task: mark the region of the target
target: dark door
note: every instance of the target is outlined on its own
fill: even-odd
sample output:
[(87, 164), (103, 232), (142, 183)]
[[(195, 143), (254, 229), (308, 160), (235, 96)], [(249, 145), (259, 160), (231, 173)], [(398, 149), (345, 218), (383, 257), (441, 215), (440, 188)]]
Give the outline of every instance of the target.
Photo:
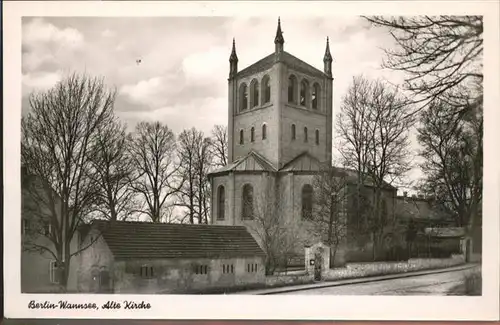
[(100, 273), (99, 285), (100, 285), (99, 291), (104, 293), (108, 293), (112, 291), (110, 275), (109, 276), (109, 271), (105, 270), (102, 270)]
[(322, 256), (318, 251), (315, 255), (315, 262), (314, 277), (315, 281), (321, 281), (322, 279), (321, 275), (322, 271), (322, 268), (323, 260)]

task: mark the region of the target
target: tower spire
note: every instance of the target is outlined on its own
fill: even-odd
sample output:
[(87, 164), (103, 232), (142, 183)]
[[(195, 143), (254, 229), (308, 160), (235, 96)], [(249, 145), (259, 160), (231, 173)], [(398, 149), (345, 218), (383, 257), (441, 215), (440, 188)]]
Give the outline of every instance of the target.
[(232, 47), (232, 49), (230, 57), (230, 62), (234, 62), (232, 61), (238, 62), (238, 58), (236, 53), (235, 42), (235, 38), (233, 38)]
[(327, 36), (326, 43), (326, 47), (324, 57), (323, 59), (324, 63), (324, 73), (331, 77), (332, 75), (332, 62), (333, 60), (330, 51), (329, 43), (329, 39)]
[(278, 24), (275, 39), (275, 51), (276, 53), (280, 53), (283, 52), (284, 44), (283, 32), (282, 32), (281, 28), (280, 17), (278, 17)]
[(229, 77), (231, 78), (235, 76), (238, 70), (237, 68), (238, 62), (238, 58), (236, 53), (235, 40), (233, 37), (232, 49), (231, 54), (229, 59), (230, 65), (230, 70)]

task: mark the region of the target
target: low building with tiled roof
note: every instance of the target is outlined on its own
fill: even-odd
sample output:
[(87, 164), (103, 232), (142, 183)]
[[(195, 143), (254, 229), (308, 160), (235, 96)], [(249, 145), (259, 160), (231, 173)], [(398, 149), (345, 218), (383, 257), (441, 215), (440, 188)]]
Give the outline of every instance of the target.
[(265, 254), (244, 226), (196, 225), (117, 221), (113, 222), (95, 220), (82, 245), (91, 246), (80, 255), (79, 290), (85, 292), (148, 293), (181, 293), (208, 289), (232, 287), (242, 285), (255, 285), (265, 281), (264, 270)]

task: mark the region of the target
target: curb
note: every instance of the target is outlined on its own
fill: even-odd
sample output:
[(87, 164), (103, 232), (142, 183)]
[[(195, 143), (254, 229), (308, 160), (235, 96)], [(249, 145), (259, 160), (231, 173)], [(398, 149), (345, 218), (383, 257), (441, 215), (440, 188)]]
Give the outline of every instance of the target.
[[(465, 265), (442, 269), (438, 269), (395, 274), (391, 275), (366, 277), (361, 278), (343, 279), (335, 280), (330, 283), (324, 283), (324, 285), (319, 285), (307, 287), (301, 287), (277, 288), (274, 290), (270, 288), (268, 293), (265, 288), (261, 293), (257, 292), (253, 295), (268, 295), (284, 293), (317, 289), (355, 284), (359, 284), (373, 282), (378, 282), (402, 278), (422, 276), (432, 274), (437, 274), (458, 271), (469, 269), (481, 265), (479, 264), (465, 264)], [(253, 294), (249, 293), (239, 292), (238, 294)]]

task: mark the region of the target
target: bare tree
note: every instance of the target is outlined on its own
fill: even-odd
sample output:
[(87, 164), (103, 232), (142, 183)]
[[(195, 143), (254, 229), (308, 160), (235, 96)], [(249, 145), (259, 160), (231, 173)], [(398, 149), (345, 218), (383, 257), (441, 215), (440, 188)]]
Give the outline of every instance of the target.
[(210, 182), (208, 176), (212, 165), (213, 157), (210, 149), (211, 145), (211, 141), (210, 138), (203, 137), (203, 140), (197, 155), (197, 162), (196, 167), (198, 183), (197, 199), (198, 203), (198, 209), (200, 216), (200, 223), (208, 224), (209, 222), (210, 211), (211, 191)]
[(93, 152), (91, 156), (92, 165), (96, 172), (94, 181), (98, 184), (100, 191), (97, 198), (96, 208), (104, 218), (112, 221), (121, 220), (126, 220), (134, 212), (134, 193), (130, 184), (133, 167), (129, 154), (127, 137), (125, 125), (115, 119), (107, 125), (102, 125), (98, 127), (92, 148)]
[(178, 199), (177, 206), (185, 208), (187, 214), (183, 217), (188, 218), (190, 224), (194, 224), (196, 218), (198, 223), (208, 223), (210, 192), (208, 177), (208, 173), (210, 170), (211, 163), (210, 140), (204, 137), (203, 133), (193, 128), (182, 132), (179, 136), (179, 143), (178, 154), (181, 162), (179, 170), (180, 177), (185, 181), (178, 194)]
[(228, 148), (227, 127), (222, 125), (215, 125), (212, 131), (211, 145), (212, 153), (214, 160), (214, 165), (217, 167), (225, 167), (228, 163)]
[(286, 266), (291, 258), (298, 252), (303, 249), (303, 240), (301, 236), (301, 222), (294, 221), (288, 215), (284, 213), (282, 201), (279, 195), (279, 190), (275, 185), (270, 185), (256, 196), (247, 197), (248, 201), (243, 202), (252, 212), (248, 224), (260, 243), (262, 248), (266, 254), (266, 274), (270, 275), (274, 274), (275, 270), (281, 266)]
[(372, 201), (373, 211), (368, 215), (367, 224), (373, 240), (373, 254), (376, 259), (377, 247), (382, 239), (383, 231), (389, 221), (384, 208), (383, 191), (387, 189), (396, 181), (400, 180), (411, 168), (410, 159), (411, 158), (409, 132), (414, 123), (412, 115), (408, 114), (409, 108), (407, 100), (398, 93), (397, 89), (392, 89), (385, 83), (379, 80), (371, 82), (359, 77), (354, 79), (353, 85), (344, 99), (338, 122), (339, 135), (343, 146), (341, 150), (346, 165), (351, 164), (358, 173), (358, 202), (362, 194), (364, 185), (368, 182), (372, 191)]
[(436, 202), (448, 212), (454, 216), (458, 227), (465, 227), (470, 235), (481, 221), (483, 158), (483, 126), (482, 109), (476, 110), (474, 115), (467, 118), (459, 118), (449, 113), (455, 109), (444, 102), (437, 102), (421, 114), (421, 128), (419, 128), (418, 140), (422, 146), (421, 155), (425, 160), (421, 167), (425, 174), (425, 187), (427, 194), (433, 196)]
[(330, 251), (331, 255), (330, 262), (330, 266), (334, 266), (337, 251), (343, 240), (347, 239), (346, 201), (348, 197), (347, 175), (345, 170), (329, 165), (324, 165), (315, 177), (313, 182), (314, 192), (315, 213), (313, 213), (311, 220), (313, 222), (315, 231), (319, 237), (323, 239), (326, 244), (330, 246)]
[(159, 122), (141, 122), (136, 127), (135, 131), (131, 137), (129, 149), (130, 151), (130, 157), (136, 173), (133, 178), (132, 185), (134, 192), (145, 202), (144, 207), (139, 210), (140, 213), (147, 215), (152, 222), (157, 223), (164, 222), (169, 206), (173, 204), (174, 195), (178, 192), (184, 181), (178, 177), (179, 164), (175, 157), (176, 143), (174, 133), (169, 129), (167, 125), (163, 125)]
[(73, 74), (59, 82), (55, 87), (45, 92), (33, 93), (30, 98), (30, 111), (22, 120), (21, 156), (22, 164), (34, 181), (23, 182), (23, 189), (29, 196), (30, 201), (25, 212), (30, 214), (26, 219), (35, 219), (37, 223), (46, 225), (43, 231), (29, 232), (23, 241), (23, 249), (49, 255), (56, 260), (58, 272), (58, 280), (62, 290), (66, 289), (71, 258), (89, 246), (80, 247), (74, 243), (78, 229), (91, 212), (95, 204), (99, 189), (95, 181), (95, 171), (92, 165), (92, 144), (100, 128), (109, 125), (113, 115), (113, 107), (116, 91), (107, 89), (102, 79), (83, 75)]
[(414, 101), (419, 104), (418, 109), (436, 101), (444, 102), (456, 108), (455, 113), (465, 113), (465, 109), (474, 109), (474, 107), (464, 105), (463, 99), (456, 90), (459, 87), (466, 86), (472, 83), (482, 83), (483, 79), (482, 67), (483, 39), (483, 16), (427, 16), (405, 17), (377, 17), (364, 17), (374, 25), (388, 28), (391, 35), (396, 42), (397, 46), (395, 50), (386, 50), (387, 59), (383, 66), (407, 73), (405, 87), (416, 96)]
[(357, 175), (356, 182), (356, 194), (354, 198), (354, 211), (353, 216), (357, 225), (358, 230), (361, 230), (365, 209), (367, 206), (364, 202), (363, 197), (364, 187), (366, 179), (369, 157), (369, 151), (371, 143), (370, 118), (371, 111), (370, 102), (370, 91), (371, 85), (369, 81), (362, 76), (358, 76), (353, 78), (352, 84), (349, 88), (347, 93), (342, 99), (341, 110), (336, 119), (336, 132), (339, 142), (337, 146), (341, 155), (343, 161), (343, 165), (356, 171)]

